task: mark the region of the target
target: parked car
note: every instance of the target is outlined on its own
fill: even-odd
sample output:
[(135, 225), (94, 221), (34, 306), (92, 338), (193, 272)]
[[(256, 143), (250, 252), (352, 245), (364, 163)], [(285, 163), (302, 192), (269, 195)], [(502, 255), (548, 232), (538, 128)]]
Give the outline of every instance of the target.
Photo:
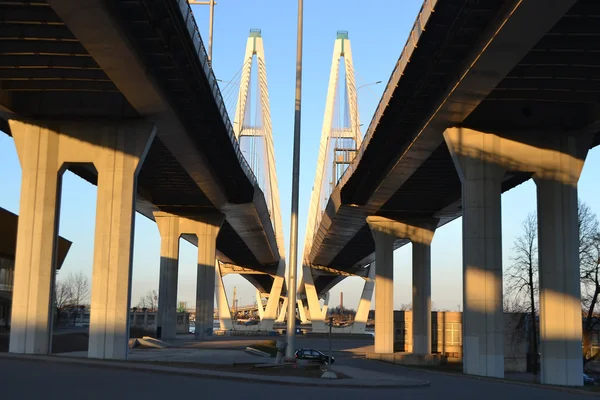
[(583, 374), (583, 377), (584, 385), (595, 385), (598, 383), (596, 379), (586, 374)]
[[(323, 364), (327, 364), (330, 357), (317, 350), (311, 349), (298, 349), (295, 353), (295, 358), (301, 360), (305, 360), (317, 362)], [(331, 356), (331, 361), (332, 365), (335, 361), (335, 358)]]

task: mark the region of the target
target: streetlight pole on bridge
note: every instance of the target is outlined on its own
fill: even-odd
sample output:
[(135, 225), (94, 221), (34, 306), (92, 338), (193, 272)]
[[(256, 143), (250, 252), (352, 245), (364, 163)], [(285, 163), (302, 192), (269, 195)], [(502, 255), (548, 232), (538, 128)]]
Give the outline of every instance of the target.
[(212, 65), (212, 53), (213, 31), (214, 10), (214, 6), (217, 4), (215, 0), (206, 1), (192, 0), (188, 0), (190, 5), (210, 5), (209, 30), (209, 38), (208, 53), (208, 57), (210, 65)]

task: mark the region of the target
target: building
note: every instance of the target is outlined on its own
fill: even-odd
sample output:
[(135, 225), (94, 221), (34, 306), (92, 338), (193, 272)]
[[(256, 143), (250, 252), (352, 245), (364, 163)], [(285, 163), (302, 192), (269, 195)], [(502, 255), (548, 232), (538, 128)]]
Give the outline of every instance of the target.
[[(0, 208), (0, 329), (4, 329), (10, 327), (10, 315), (12, 303), (12, 295), (13, 287), (15, 258), (17, 237), (18, 223), (18, 216), (4, 209)], [(72, 243), (64, 238), (59, 237), (57, 247), (57, 259), (56, 268), (60, 269), (69, 250)]]
[[(462, 312), (432, 312), (432, 353), (438, 353), (448, 357), (448, 362), (462, 362)], [(528, 328), (528, 315), (520, 313), (504, 313), (504, 347), (505, 371), (525, 372), (527, 368), (527, 355), (529, 351)], [(412, 311), (394, 311), (395, 344), (393, 349), (397, 352), (412, 352)]]

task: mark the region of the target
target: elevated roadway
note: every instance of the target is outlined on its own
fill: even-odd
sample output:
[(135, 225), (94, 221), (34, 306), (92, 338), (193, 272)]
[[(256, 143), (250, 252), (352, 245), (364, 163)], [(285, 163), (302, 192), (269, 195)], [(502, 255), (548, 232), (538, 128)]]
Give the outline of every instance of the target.
[[(119, 1), (87, 0), (74, 2), (69, 0), (10, 1), (0, 0), (0, 129), (10, 135), (9, 119), (35, 121), (118, 121), (143, 120), (155, 124), (157, 131), (138, 177), (136, 210), (152, 220), (154, 211), (162, 211), (180, 215), (198, 215), (217, 212), (226, 215), (217, 239), (217, 256), (223, 262), (274, 274), (280, 257), (266, 201), (251, 170), (242, 155), (190, 8), (186, 1)], [(84, 165), (72, 165), (72, 171), (93, 184), (97, 181), (96, 170)], [(187, 237), (194, 243), (196, 237)]]
[[(365, 276), (365, 267), (374, 260), (375, 244), (366, 217), (377, 216), (394, 219), (435, 218), (441, 226), (461, 216), (461, 182), (443, 136), (444, 129), (457, 126), (488, 132), (499, 132), (505, 136), (526, 135), (541, 139), (557, 132), (569, 132), (590, 129), (593, 136), (589, 142), (589, 148), (600, 144), (597, 125), (600, 97), (600, 58), (596, 57), (600, 48), (600, 3), (593, 1), (500, 1), (426, 0), (423, 5), (404, 49), (394, 69), (357, 156), (333, 191), (315, 231), (308, 260), (314, 271), (316, 288), (321, 297), (342, 278), (339, 273), (327, 274), (320, 272), (328, 269)], [(532, 173), (509, 170), (503, 179), (502, 192), (530, 179)], [(409, 242), (405, 238), (394, 242), (395, 249)]]

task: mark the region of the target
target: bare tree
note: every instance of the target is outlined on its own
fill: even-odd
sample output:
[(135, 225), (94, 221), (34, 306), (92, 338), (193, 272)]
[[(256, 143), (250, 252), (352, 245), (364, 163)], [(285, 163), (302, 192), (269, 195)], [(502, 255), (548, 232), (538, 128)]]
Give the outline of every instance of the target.
[[(512, 259), (513, 263), (505, 272), (506, 292), (510, 304), (512, 299), (511, 306), (522, 305), (524, 309), (530, 316), (532, 354), (537, 355), (538, 351), (537, 314), (537, 309), (538, 279), (539, 275), (538, 271), (537, 230), (538, 228), (535, 214), (530, 213), (523, 222), (522, 226), (523, 234), (516, 239), (513, 247), (514, 255)], [(533, 362), (533, 373), (537, 374), (537, 363)]]
[(84, 306), (88, 303), (90, 294), (89, 281), (87, 277), (81, 272), (76, 273), (70, 273), (67, 277), (65, 284), (68, 288), (71, 294), (71, 299), (70, 306), (77, 307)]
[(146, 293), (146, 295), (142, 296), (138, 304), (138, 308), (145, 308), (149, 311), (153, 312), (157, 310), (158, 306), (158, 294), (156, 290), (151, 290)]
[(583, 333), (584, 361), (586, 362), (597, 358), (600, 353), (592, 351), (592, 334), (598, 323), (598, 315), (596, 308), (598, 304), (600, 293), (600, 232), (599, 223), (597, 217), (585, 203), (580, 201), (578, 215), (579, 237), (579, 251), (580, 267), (582, 290), (582, 303), (583, 313), (585, 317), (583, 325)]
[(61, 281), (57, 279), (55, 285), (55, 294), (56, 316), (56, 325), (59, 324), (62, 311), (70, 305), (72, 301), (72, 294), (71, 289), (68, 285)]

